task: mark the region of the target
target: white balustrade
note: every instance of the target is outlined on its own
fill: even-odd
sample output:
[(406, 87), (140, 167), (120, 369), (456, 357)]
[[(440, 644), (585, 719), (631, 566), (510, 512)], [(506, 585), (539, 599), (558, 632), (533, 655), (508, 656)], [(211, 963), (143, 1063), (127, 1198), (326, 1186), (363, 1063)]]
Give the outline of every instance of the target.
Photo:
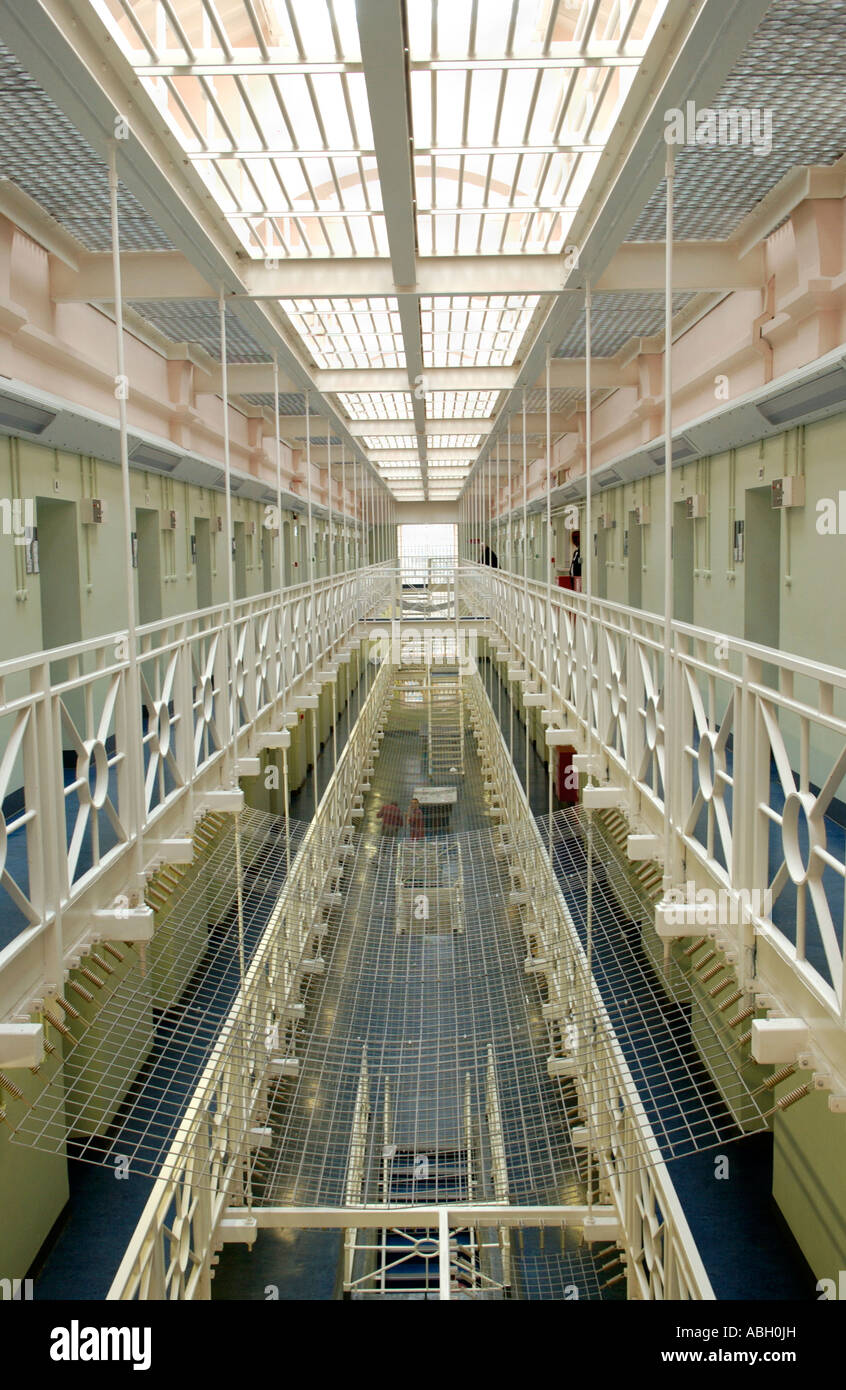
[[(391, 610), (397, 587), (394, 569), (378, 565), (236, 603), (233, 642), (225, 604), (163, 620), (138, 629), (137, 676), (142, 728), (131, 727), (129, 641), (120, 632), (0, 664), (0, 806), (0, 942), (0, 1018), (20, 1010), (48, 984), (60, 985), (65, 963), (89, 930), (91, 910), (144, 892), (136, 867), (149, 868), (143, 846), (190, 830), (205, 793), (234, 782), (234, 757), (249, 755), (259, 732), (278, 727), (295, 693), (316, 677), (317, 667), (347, 640), (357, 640), (358, 623)], [(130, 769), (141, 741), (143, 797), (132, 797)]]
[[(672, 623), (671, 669), (665, 682), (662, 618), (593, 597), (589, 631), (586, 595), (531, 581), (477, 564), (464, 564), (459, 572), (462, 612), (486, 621), (492, 647), (506, 651), (543, 693), (554, 725), (579, 732), (579, 751), (592, 750), (602, 777), (621, 789), (621, 804), (636, 830), (663, 836), (665, 772), (671, 777), (672, 862), (663, 868), (674, 888), (691, 883), (724, 896), (719, 929), (737, 952), (742, 981), (772, 998), (788, 1012), (819, 1023), (821, 1043), (842, 1078), (846, 1075), (846, 1008), (843, 965), (844, 835), (829, 813), (846, 774), (846, 671), (679, 622)], [(664, 693), (669, 684), (673, 704), (672, 745), (666, 748)]]
[(305, 836), (247, 970), (243, 988), (230, 1009), (213, 1052), (200, 1078), (109, 1292), (110, 1300), (209, 1298), (214, 1244), (226, 1238), (225, 1214), (229, 1206), (250, 1201), (247, 1189), (248, 1129), (266, 1107), (270, 1054), (267, 1040), (276, 1036), (290, 1015), (305, 949), (313, 934), (317, 909), (331, 880), (347, 829), (350, 812), (379, 723), (391, 694), (391, 668), (383, 662)]
[(522, 880), (528, 901), (527, 920), (542, 945), (549, 997), (560, 1004), (559, 1025), (564, 1028), (573, 1003), (584, 1027), (589, 1016), (593, 1022), (591, 1041), (581, 1044), (577, 1084), (580, 1096), (580, 1110), (591, 1126), (592, 1151), (599, 1175), (601, 1201), (615, 1208), (626, 1254), (627, 1286), (629, 1299), (713, 1299), (714, 1295), (682, 1208), (596, 984), (589, 971), (587, 958), (550, 862), (548, 847), (533, 817), (493, 711), (478, 676), (467, 682), (475, 734), (498, 801), (504, 809), (501, 826), (502, 850)]

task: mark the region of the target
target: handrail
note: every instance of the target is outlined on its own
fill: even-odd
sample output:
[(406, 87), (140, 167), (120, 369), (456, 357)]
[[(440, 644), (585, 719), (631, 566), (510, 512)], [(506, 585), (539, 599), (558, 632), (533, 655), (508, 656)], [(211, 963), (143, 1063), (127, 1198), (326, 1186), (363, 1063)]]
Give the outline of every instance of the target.
[[(229, 640), (223, 605), (166, 618), (140, 628), (134, 670), (139, 689), (133, 693), (126, 633), (114, 633), (0, 663), (0, 1018), (18, 1013), (50, 987), (61, 987), (66, 962), (90, 932), (92, 912), (118, 902), (131, 907), (141, 902), (144, 886), (132, 864), (140, 840), (144, 869), (155, 865), (160, 841), (187, 836), (210, 796), (238, 777), (231, 755), (256, 756), (263, 732), (279, 730), (296, 697), (320, 682), (323, 664), (348, 653), (361, 637), (358, 624), (392, 610), (396, 584), (395, 569), (384, 563), (236, 603), (233, 645)], [(130, 794), (127, 771), (131, 748), (141, 744), (144, 784), (140, 798)], [(142, 727), (132, 728), (129, 710), (142, 710)], [(19, 851), (7, 855), (7, 839)]]
[[(280, 1024), (299, 989), (298, 975), (326, 886), (332, 875), (373, 737), (390, 693), (390, 668), (383, 663), (313, 818), (255, 950), (243, 988), (232, 1005), (110, 1288), (110, 1300), (206, 1298), (210, 1296), (211, 1261), (228, 1205), (249, 1196), (243, 1173), (249, 1157), (249, 1128), (266, 1109), (271, 1055)], [(286, 1058), (295, 1059), (292, 1040)]]
[[(662, 1155), (586, 957), (541, 836), (479, 676), (468, 682), (477, 740), (487, 756), (503, 816), (502, 850), (525, 883), (532, 904), (531, 923), (549, 961), (546, 970), (551, 1007), (560, 1002), (559, 1025), (566, 1026), (568, 1002), (576, 995), (582, 1017), (594, 1019), (593, 1037), (580, 1041), (578, 1083), (581, 1110), (594, 1130), (595, 1158), (606, 1191), (616, 1211), (627, 1255), (628, 1298), (713, 1300), (714, 1293)], [(496, 1086), (489, 1067), (488, 1085)]]
[[(653, 844), (652, 857), (662, 859), (664, 767), (678, 778), (671, 837), (672, 863), (663, 870), (684, 894), (701, 893), (715, 904), (714, 930), (719, 942), (737, 958), (738, 981), (748, 1000), (763, 997), (783, 1015), (803, 1017), (814, 1026), (815, 1046), (836, 1077), (846, 1080), (846, 1003), (842, 903), (846, 866), (829, 818), (846, 779), (846, 671), (681, 622), (673, 622), (669, 672), (664, 671), (663, 622), (654, 615), (595, 598), (589, 626), (581, 594), (556, 589), (550, 603), (546, 586), (474, 563), (464, 563), (459, 580), (464, 607), (487, 623), (492, 659), (506, 650), (547, 729), (567, 731), (549, 742), (570, 743), (578, 751), (591, 746), (603, 803), (624, 811), (632, 831)], [(676, 708), (672, 747), (666, 748), (662, 692), (670, 681)]]

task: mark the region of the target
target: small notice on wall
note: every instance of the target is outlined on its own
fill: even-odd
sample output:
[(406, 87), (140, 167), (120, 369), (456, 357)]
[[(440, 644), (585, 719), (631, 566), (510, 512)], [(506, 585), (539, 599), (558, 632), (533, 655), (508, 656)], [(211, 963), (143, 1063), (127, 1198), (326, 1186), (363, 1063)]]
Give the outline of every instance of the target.
[(744, 561), (744, 520), (736, 520), (734, 523), (734, 536), (733, 559), (736, 564)]

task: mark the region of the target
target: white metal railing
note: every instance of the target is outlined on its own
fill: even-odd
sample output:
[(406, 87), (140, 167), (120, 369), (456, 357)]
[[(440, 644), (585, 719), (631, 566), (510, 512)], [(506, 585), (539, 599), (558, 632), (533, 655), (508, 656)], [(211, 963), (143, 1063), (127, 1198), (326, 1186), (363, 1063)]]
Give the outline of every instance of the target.
[(657, 1142), (609, 1018), (550, 861), (548, 849), (534, 818), (479, 676), (467, 681), (473, 729), (480, 749), (486, 781), (492, 784), (495, 819), (500, 822), (501, 847), (527, 896), (527, 925), (543, 956), (550, 1004), (544, 1014), (564, 1033), (571, 1006), (577, 999), (582, 1020), (593, 1019), (592, 1036), (583, 1036), (572, 1045), (578, 1065), (572, 1069), (588, 1134), (588, 1187), (593, 1187), (592, 1160), (599, 1170), (600, 1200), (614, 1206), (621, 1234), (617, 1241), (625, 1247), (629, 1299), (713, 1299), (713, 1291)]
[[(780, 1008), (824, 1024), (826, 1054), (846, 1076), (846, 1003), (843, 962), (844, 862), (843, 834), (828, 814), (846, 773), (846, 671), (678, 622), (672, 623), (671, 667), (665, 680), (662, 618), (593, 597), (589, 611), (586, 594), (554, 588), (481, 565), (465, 563), (460, 570), (461, 611), (485, 620), (493, 649), (503, 651), (544, 697), (544, 722), (572, 731), (576, 749), (594, 754), (598, 779), (620, 789), (618, 803), (634, 828), (663, 838), (665, 768), (670, 778), (671, 862), (664, 870), (673, 886), (691, 883), (723, 896), (719, 927), (738, 954), (739, 979), (746, 989), (769, 990)], [(664, 689), (671, 690), (670, 743), (667, 747)]]
[[(127, 634), (120, 632), (0, 663), (0, 807), (0, 921), (0, 1018), (50, 983), (60, 985), (64, 963), (84, 935), (91, 909), (112, 903), (119, 894), (143, 892), (143, 871), (158, 840), (190, 829), (199, 797), (237, 776), (236, 759), (252, 752), (256, 733), (278, 727), (294, 696), (319, 678), (320, 665), (354, 636), (359, 622), (384, 612), (394, 600), (396, 571), (383, 564), (244, 600), (235, 605), (233, 627), (225, 604), (139, 627), (134, 664), (130, 659)], [(141, 742), (140, 793), (133, 794), (130, 770)]]
[[(247, 1169), (249, 1152), (248, 1128), (261, 1122), (267, 1111), (267, 1092), (273, 1056), (278, 1053), (295, 1062), (295, 1031), (288, 1026), (318, 922), (321, 905), (337, 872), (365, 763), (369, 760), (380, 719), (391, 692), (391, 668), (383, 662), (307, 832), (246, 972), (244, 987), (229, 1012), (110, 1289), (109, 1300), (202, 1299), (210, 1297), (211, 1258), (217, 1244), (224, 1238), (226, 1209), (237, 1200), (249, 1206)], [(254, 1238), (256, 1222), (247, 1217), (238, 1221), (238, 1239)]]

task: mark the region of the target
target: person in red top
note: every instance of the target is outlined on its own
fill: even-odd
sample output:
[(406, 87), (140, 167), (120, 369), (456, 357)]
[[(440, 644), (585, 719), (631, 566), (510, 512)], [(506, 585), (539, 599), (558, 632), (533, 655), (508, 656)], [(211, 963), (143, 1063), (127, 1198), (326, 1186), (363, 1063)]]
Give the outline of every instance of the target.
[(409, 838), (414, 839), (418, 839), (423, 838), (424, 832), (424, 825), (422, 809), (417, 798), (412, 798), (406, 819)]
[(396, 836), (403, 823), (403, 815), (397, 803), (391, 802), (382, 805), (377, 813), (377, 818), (381, 820), (384, 834), (392, 837)]

